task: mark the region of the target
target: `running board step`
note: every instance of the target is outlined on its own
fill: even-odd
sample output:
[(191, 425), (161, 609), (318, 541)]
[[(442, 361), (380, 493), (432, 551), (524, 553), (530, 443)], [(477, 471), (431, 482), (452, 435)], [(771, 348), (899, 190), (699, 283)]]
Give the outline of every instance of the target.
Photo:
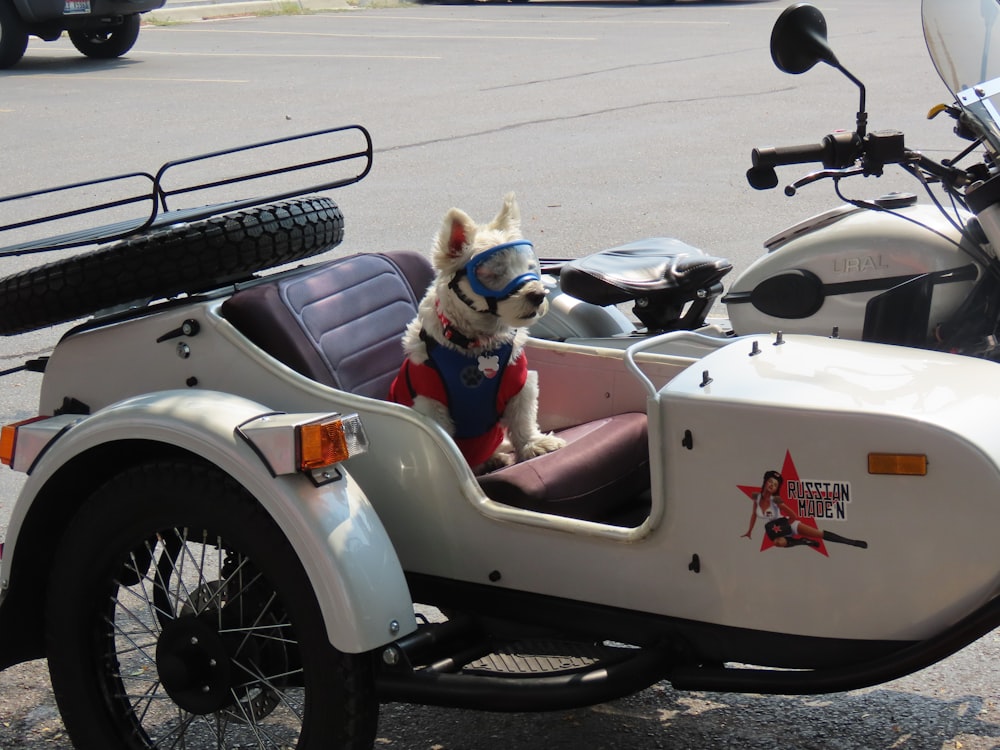
[(599, 644), (590, 644), (549, 640), (521, 641), (509, 644), (466, 665), (461, 671), (466, 674), (501, 675), (520, 675), (553, 674), (585, 670), (602, 661), (620, 661), (629, 655), (626, 648)]
[(379, 700), (505, 712), (566, 710), (601, 703), (640, 691), (663, 678), (673, 662), (667, 650), (544, 640), (512, 642), (503, 646), (481, 646), (477, 653), (456, 654), (426, 666), (412, 667), (405, 660), (395, 661), (391, 648), (383, 653), (376, 679)]

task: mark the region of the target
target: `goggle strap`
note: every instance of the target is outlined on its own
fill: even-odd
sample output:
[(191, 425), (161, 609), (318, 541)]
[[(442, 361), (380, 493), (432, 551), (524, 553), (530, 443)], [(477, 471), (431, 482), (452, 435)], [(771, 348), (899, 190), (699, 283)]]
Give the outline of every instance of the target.
[(465, 269), (462, 269), (455, 273), (448, 286), (462, 302), (475, 312), (482, 313), (487, 313), (497, 316), (497, 300), (492, 297), (485, 297), (488, 308), (487, 310), (480, 310), (476, 308), (475, 301), (468, 297), (462, 290), (458, 282), (459, 278), (466, 275)]

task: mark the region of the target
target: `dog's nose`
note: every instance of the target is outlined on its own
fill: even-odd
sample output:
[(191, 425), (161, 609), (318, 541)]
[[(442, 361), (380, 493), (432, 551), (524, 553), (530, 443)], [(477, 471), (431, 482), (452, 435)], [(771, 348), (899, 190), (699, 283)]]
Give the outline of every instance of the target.
[(529, 292), (525, 294), (525, 299), (533, 305), (537, 307), (542, 305), (546, 297), (545, 293), (539, 292)]

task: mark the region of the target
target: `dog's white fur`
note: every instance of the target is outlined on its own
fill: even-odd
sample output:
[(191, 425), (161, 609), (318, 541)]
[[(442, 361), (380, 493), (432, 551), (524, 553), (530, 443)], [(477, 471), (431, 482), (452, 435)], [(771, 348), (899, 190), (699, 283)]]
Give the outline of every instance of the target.
[[(508, 193), (496, 217), (488, 225), (478, 225), (462, 210), (453, 207), (447, 214), (434, 243), (432, 261), (436, 274), (403, 338), (404, 352), (413, 361), (419, 363), (428, 360), (427, 348), (420, 336), (421, 329), (441, 346), (476, 355), (510, 342), (514, 348), (511, 361), (523, 355), (523, 347), (528, 335), (525, 327), (544, 315), (548, 308), (545, 286), (539, 281), (531, 280), (509, 298), (499, 301), (495, 315), (488, 312), (487, 300), (475, 293), (464, 276), (457, 281), (462, 293), (475, 303), (475, 311), (462, 301), (449, 286), (454, 278), (475, 255), (501, 244), (522, 239), (520, 212), (514, 193)], [(518, 462), (556, 450), (566, 443), (552, 434), (542, 434), (537, 423), (538, 395), (537, 373), (529, 371), (527, 382), (520, 392), (509, 401), (500, 421), (506, 431), (506, 440), (483, 468), (487, 470), (511, 463), (509, 452), (512, 448)], [(426, 396), (416, 395), (413, 408), (438, 422), (449, 434), (454, 434), (454, 424), (447, 405)], [(446, 338), (438, 310), (450, 321), (452, 327), (481, 345), (467, 348), (457, 346)]]

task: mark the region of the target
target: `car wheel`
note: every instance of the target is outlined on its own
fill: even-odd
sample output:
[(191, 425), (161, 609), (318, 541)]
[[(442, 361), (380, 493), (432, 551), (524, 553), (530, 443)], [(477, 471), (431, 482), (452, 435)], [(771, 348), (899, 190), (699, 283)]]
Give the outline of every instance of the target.
[(378, 707), (369, 657), (344, 654), (330, 645), (319, 605), (297, 555), (279, 528), (254, 499), (228, 475), (196, 461), (164, 460), (136, 466), (111, 479), (85, 502), (60, 543), (53, 564), (46, 607), (47, 654), (54, 693), (71, 741), (78, 748), (175, 748), (341, 750), (371, 748), (375, 738)]
[(325, 252), (343, 239), (343, 215), (331, 199), (313, 196), (226, 213), (199, 221), (177, 224), (154, 230), (74, 256), (26, 270), (0, 280), (0, 335), (10, 335), (33, 330), (140, 300), (148, 300), (204, 290), (252, 276), (254, 272)]
[(132, 48), (138, 36), (140, 28), (140, 14), (133, 14), (124, 17), (120, 25), (93, 29), (72, 29), (68, 31), (68, 35), (75, 48), (88, 57), (100, 59), (112, 59), (122, 56)]
[(20, 17), (11, 0), (0, 0), (0, 69), (10, 68), (22, 59), (27, 46), (28, 34)]

